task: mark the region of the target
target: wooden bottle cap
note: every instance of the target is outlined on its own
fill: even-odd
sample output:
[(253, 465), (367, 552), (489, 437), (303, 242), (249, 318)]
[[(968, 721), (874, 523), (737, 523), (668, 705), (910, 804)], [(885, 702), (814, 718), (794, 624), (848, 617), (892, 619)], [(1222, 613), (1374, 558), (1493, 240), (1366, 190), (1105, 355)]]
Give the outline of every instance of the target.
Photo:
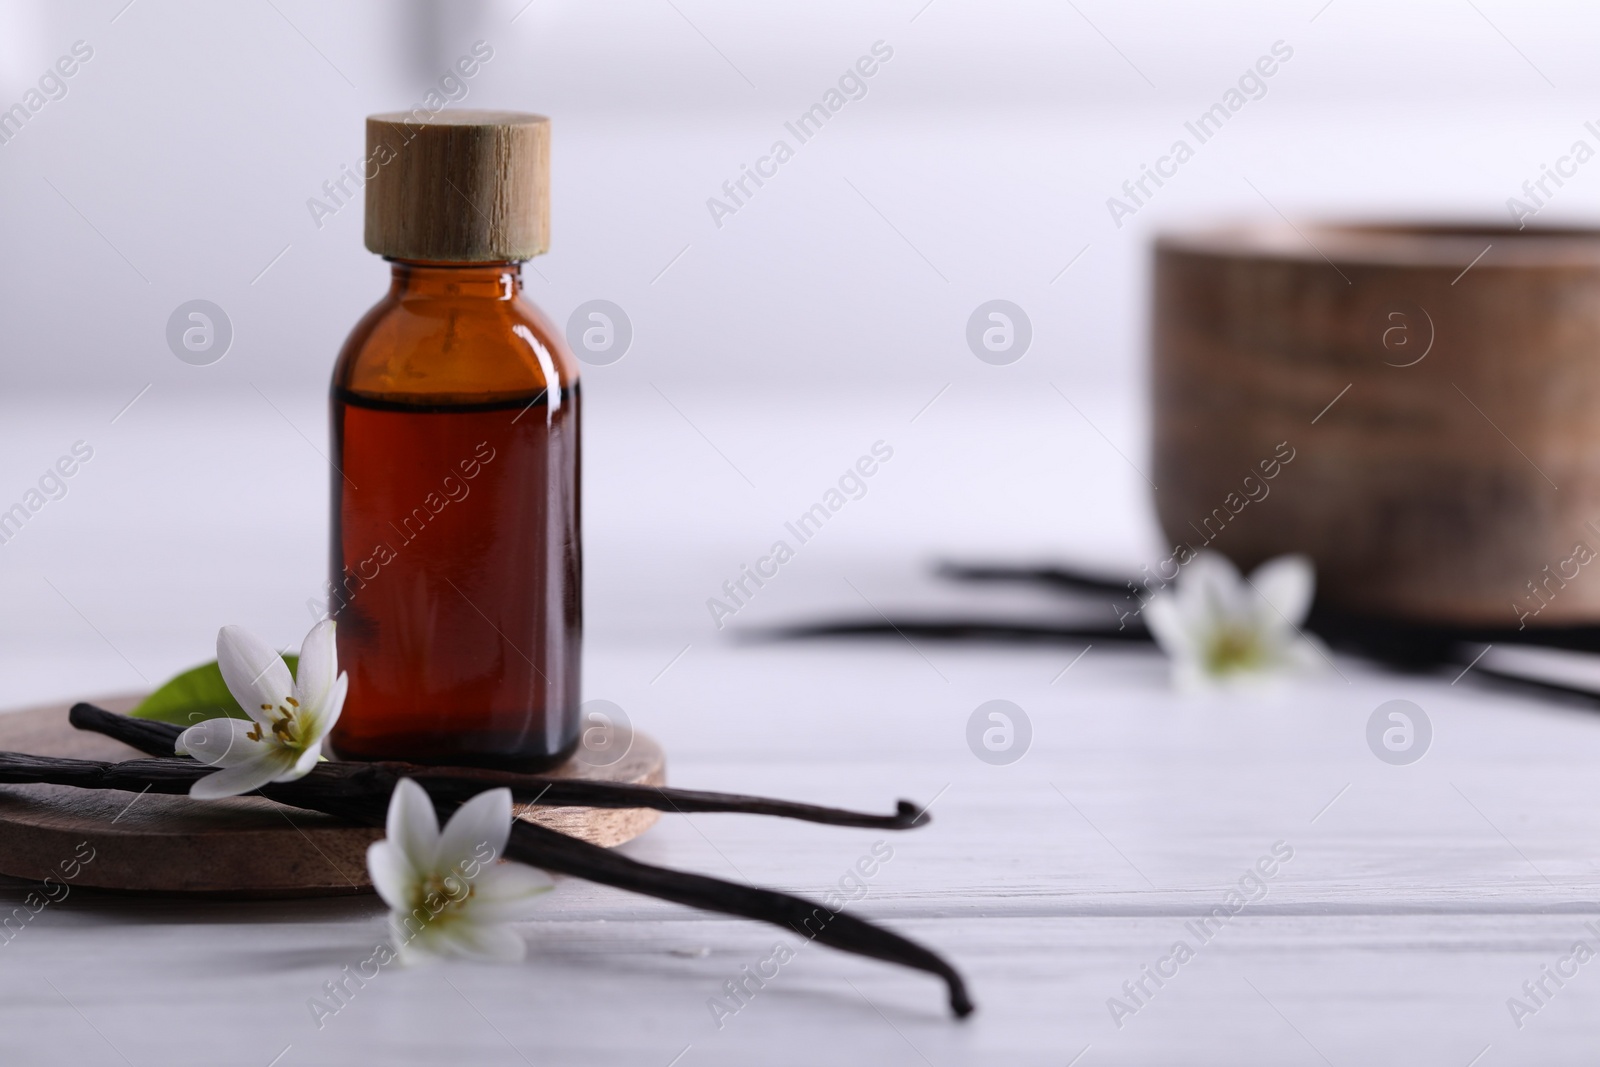
[(548, 250), (550, 119), (536, 114), (486, 109), (380, 113), (367, 117), (367, 180), (365, 186), (365, 245), (371, 251), (390, 258), (448, 262), (488, 262), (525, 260)]

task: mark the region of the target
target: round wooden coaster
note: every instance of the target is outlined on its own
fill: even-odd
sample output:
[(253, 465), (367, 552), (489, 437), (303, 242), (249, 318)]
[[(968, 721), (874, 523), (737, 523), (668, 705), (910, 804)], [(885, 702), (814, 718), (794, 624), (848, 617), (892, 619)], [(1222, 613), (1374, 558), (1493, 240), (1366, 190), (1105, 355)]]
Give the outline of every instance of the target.
[[(109, 890), (247, 897), (309, 897), (371, 892), (364, 857), (369, 844), (383, 836), (381, 830), (347, 826), (328, 816), (287, 807), (256, 796), (201, 802), (182, 796), (101, 791), (49, 785), (0, 785), (0, 874), (36, 882), (46, 880)], [(68, 724), (68, 704), (0, 714), (0, 749), (42, 755), (118, 761), (144, 755), (102, 735), (75, 730)], [(649, 809), (558, 808), (522, 805), (517, 816), (609, 848), (638, 836), (656, 822), (660, 813)], [(547, 774), (556, 777), (657, 785), (665, 784), (665, 754), (651, 738), (635, 732), (623, 758), (601, 768), (572, 761)], [(139, 702), (137, 696), (96, 701), (108, 710), (126, 711)]]

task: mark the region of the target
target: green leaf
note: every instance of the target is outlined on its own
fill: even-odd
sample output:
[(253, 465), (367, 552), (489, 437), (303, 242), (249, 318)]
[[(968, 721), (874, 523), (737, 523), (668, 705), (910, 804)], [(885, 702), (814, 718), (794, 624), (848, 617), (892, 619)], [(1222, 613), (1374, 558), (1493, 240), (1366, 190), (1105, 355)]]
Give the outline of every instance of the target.
[[(215, 660), (214, 660), (178, 674), (169, 680), (144, 699), (129, 715), (135, 717), (160, 721), (186, 727), (206, 719), (224, 716), (245, 719), (249, 718), (228, 690)], [(289, 653), (283, 657), (292, 672), (297, 671), (298, 657)]]

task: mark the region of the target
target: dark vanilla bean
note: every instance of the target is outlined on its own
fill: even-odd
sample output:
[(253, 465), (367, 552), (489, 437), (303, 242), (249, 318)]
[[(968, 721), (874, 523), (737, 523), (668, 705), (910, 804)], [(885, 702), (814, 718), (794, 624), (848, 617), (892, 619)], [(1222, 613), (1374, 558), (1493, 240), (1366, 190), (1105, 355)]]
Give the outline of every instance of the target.
[[(314, 774), (334, 778), (382, 780), (390, 790), (396, 780), (405, 776), (426, 785), (436, 798), (451, 797), (462, 800), (490, 788), (508, 787), (517, 800), (555, 807), (642, 808), (681, 813), (736, 813), (769, 815), (831, 825), (894, 830), (915, 828), (930, 821), (918, 805), (900, 799), (893, 815), (877, 815), (815, 805), (743, 795), (663, 787), (566, 779), (488, 769), (419, 765), (387, 761), (369, 763), (352, 761), (320, 763)], [(180, 726), (116, 714), (86, 702), (73, 706), (68, 719), (78, 729), (101, 733), (154, 756), (172, 756)]]
[(727, 882), (716, 878), (649, 865), (536, 824), (517, 821), (507, 851), (508, 857), (540, 867), (689, 906), (788, 927), (797, 935), (837, 949), (930, 973), (946, 982), (950, 1010), (958, 1017), (967, 1017), (974, 1009), (961, 975), (939, 955), (906, 938), (866, 921), (783, 892)]
[[(507, 849), (508, 857), (540, 868), (698, 908), (775, 924), (834, 948), (927, 972), (946, 982), (950, 1009), (959, 1017), (974, 1010), (961, 976), (943, 958), (914, 942), (868, 922), (796, 896), (646, 864), (543, 827), (517, 819)], [(140, 759), (115, 763), (0, 752), (0, 783), (48, 783), (95, 789), (184, 794), (192, 783), (213, 770), (191, 759), (174, 757)], [(282, 804), (337, 816), (362, 825), (383, 826), (396, 778), (385, 764), (322, 764), (300, 780), (263, 786), (257, 793)], [(422, 782), (443, 819), (483, 788), (482, 784), (460, 779)], [(351, 766), (353, 773), (329, 773), (329, 768)]]
[(1127, 626), (1059, 625), (960, 618), (903, 618), (893, 619), (858, 619), (798, 624), (757, 631), (746, 631), (742, 636), (758, 640), (783, 640), (846, 637), (881, 637), (1021, 644), (1079, 644), (1104, 642), (1151, 643), (1152, 637), (1141, 624), (1131, 623)]
[(68, 715), (69, 723), (76, 729), (103, 734), (149, 755), (161, 757), (175, 756), (175, 743), (183, 728), (172, 724), (115, 713), (86, 702), (81, 702), (72, 706)]
[(979, 582), (1004, 582), (1045, 585), (1073, 592), (1089, 594), (1113, 594), (1124, 598), (1135, 589), (1135, 579), (1121, 578), (1111, 575), (1057, 566), (1044, 566), (1034, 567), (999, 564), (967, 564), (947, 562), (937, 565), (936, 572), (939, 576), (958, 581)]

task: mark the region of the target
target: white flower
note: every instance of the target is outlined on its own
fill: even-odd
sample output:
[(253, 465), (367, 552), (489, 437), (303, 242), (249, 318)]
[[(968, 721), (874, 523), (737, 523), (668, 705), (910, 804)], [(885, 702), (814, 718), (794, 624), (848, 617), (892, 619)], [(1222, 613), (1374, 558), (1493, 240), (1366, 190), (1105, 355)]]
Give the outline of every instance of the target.
[(387, 839), (370, 845), (367, 860), (372, 883), (391, 910), (390, 925), (402, 960), (453, 955), (490, 962), (517, 962), (524, 958), (526, 943), (508, 924), (529, 916), (532, 899), (552, 887), (546, 874), (523, 864), (495, 862), (503, 854), (511, 829), (511, 792), (503, 787), (483, 792), (461, 806), (440, 832), (432, 801), (416, 781), (401, 779), (391, 797), (387, 820)]
[(1310, 611), (1314, 592), (1314, 570), (1307, 556), (1286, 554), (1264, 563), (1246, 580), (1223, 555), (1202, 551), (1182, 570), (1175, 593), (1157, 592), (1145, 607), (1146, 623), (1159, 646), (1171, 659), (1175, 686), (1188, 690), (1255, 680), (1272, 674), (1319, 668), (1324, 661), (1319, 643), (1299, 630)]
[(304, 639), (295, 678), (281, 656), (261, 639), (237, 626), (222, 627), (217, 640), (218, 666), (229, 691), (250, 717), (249, 721), (228, 717), (210, 718), (184, 731), (176, 741), (176, 752), (225, 769), (194, 782), (191, 797), (214, 798), (247, 794), (270, 782), (292, 781), (310, 772), (320, 758), (323, 740), (339, 718), (346, 694), (348, 675), (338, 674), (334, 621), (319, 622)]

